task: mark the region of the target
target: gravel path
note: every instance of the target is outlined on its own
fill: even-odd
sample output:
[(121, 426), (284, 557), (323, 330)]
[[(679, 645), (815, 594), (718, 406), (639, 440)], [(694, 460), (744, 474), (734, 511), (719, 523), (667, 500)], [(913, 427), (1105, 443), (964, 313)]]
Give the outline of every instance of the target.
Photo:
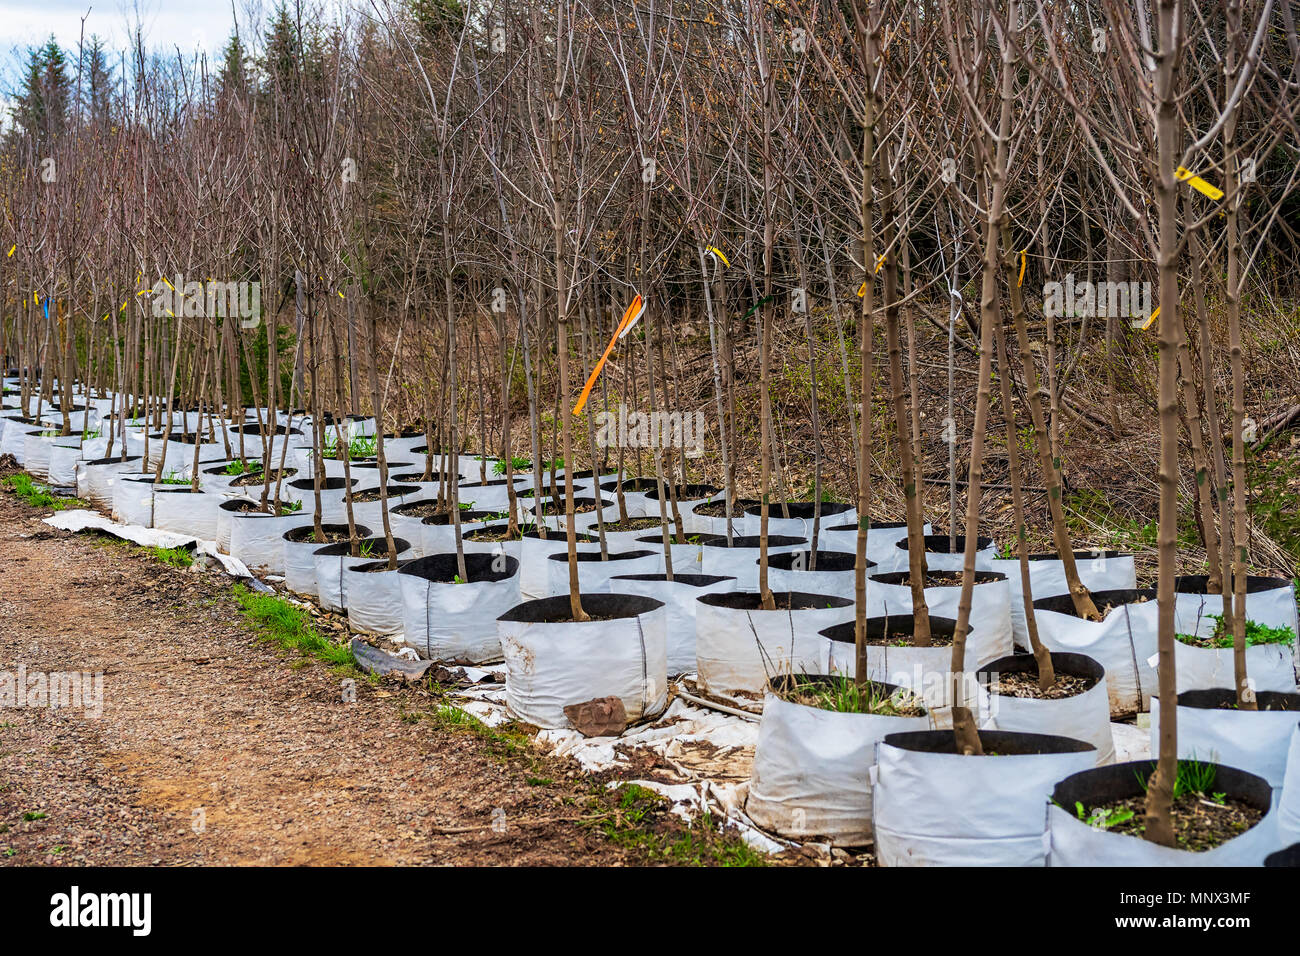
[[(55, 531), (39, 521), (46, 514), (0, 492), (0, 681), (24, 664), (29, 672), (103, 671), (102, 716), (75, 709), (0, 707), (0, 864), (192, 865), (197, 864), (617, 864), (646, 862), (646, 851), (573, 820), (592, 812), (594, 783), (575, 774), (572, 765), (537, 756), (506, 756), (479, 735), (445, 728), (413, 716), (438, 704), (427, 691), (357, 680), (356, 703), (344, 703), (340, 678), (326, 667), (258, 641), (243, 624), (227, 576), (172, 569), (136, 549), (98, 538)], [(490, 828), (496, 807), (505, 813), (505, 833)]]

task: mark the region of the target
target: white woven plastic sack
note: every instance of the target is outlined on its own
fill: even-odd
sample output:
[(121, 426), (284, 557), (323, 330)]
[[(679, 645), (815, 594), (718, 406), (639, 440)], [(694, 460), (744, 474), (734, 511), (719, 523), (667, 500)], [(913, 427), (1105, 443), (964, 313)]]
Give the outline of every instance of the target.
[(785, 701), (769, 692), (765, 700), (745, 809), (750, 818), (761, 827), (796, 840), (823, 839), (837, 846), (859, 846), (872, 843), (872, 790), (869, 776), (875, 757), (876, 743), (889, 733), (929, 729), (929, 717), (898, 717), (836, 712)]
[[(877, 746), (873, 771), (875, 848), (878, 862), (884, 866), (1043, 866), (1046, 862), (1044, 803), (1058, 780), (1095, 765), (1096, 753), (1090, 745), (1076, 744), (1084, 749), (1060, 753), (1004, 754), (999, 737), (1030, 738), (1031, 734), (981, 733), (985, 749), (999, 755), (972, 756), (905, 749), (883, 739)], [(948, 731), (932, 731), (949, 739)]]
[(607, 606), (645, 608), (634, 616), (584, 622), (562, 621), (523, 621), (510, 618), (526, 615), (531, 605), (556, 610), (568, 604), (566, 596), (522, 603), (498, 621), (498, 631), (507, 672), (507, 706), (522, 721), (551, 730), (571, 727), (563, 707), (613, 695), (621, 699), (629, 722), (661, 713), (667, 701), (665, 614), (662, 603), (638, 596), (584, 595), (584, 610), (596, 616)]
[(828, 666), (830, 642), (818, 632), (842, 619), (851, 602), (834, 596), (796, 595), (796, 604), (813, 604), (791, 610), (781, 608), (785, 595), (776, 593), (777, 610), (762, 610), (753, 599), (754, 594), (737, 592), (705, 595), (697, 599), (696, 619), (697, 675), (700, 686), (710, 693), (727, 694), (739, 691), (757, 694), (763, 691), (769, 678), (790, 674), (825, 674)]

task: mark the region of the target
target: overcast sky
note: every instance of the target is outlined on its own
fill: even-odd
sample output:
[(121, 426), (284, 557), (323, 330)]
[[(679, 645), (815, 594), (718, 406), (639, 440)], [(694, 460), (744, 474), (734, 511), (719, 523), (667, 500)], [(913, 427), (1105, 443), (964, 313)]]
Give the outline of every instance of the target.
[[(51, 32), (74, 60), (84, 15), (86, 36), (96, 33), (104, 38), (110, 50), (126, 49), (135, 21), (143, 26), (146, 46), (173, 51), (178, 46), (186, 53), (202, 48), (211, 55), (218, 54), (231, 33), (233, 22), (231, 0), (3, 0), (0, 6), (0, 51), (7, 75), (11, 73), (15, 48), (25, 57), (25, 48), (45, 42)], [(242, 30), (249, 22), (245, 2), (237, 2)]]

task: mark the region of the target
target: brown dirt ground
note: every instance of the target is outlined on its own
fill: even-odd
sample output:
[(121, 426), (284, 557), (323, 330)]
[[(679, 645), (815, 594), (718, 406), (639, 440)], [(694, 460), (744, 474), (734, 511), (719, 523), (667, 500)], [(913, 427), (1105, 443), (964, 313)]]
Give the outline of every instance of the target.
[[(597, 827), (574, 819), (615, 812), (596, 780), (541, 754), (501, 755), (488, 740), (411, 716), (438, 704), (430, 690), (358, 679), (355, 704), (343, 703), (339, 678), (326, 666), (260, 641), (241, 621), (228, 577), (214, 572), (195, 574), (162, 565), (140, 550), (102, 539), (52, 530), (39, 520), (47, 514), (0, 492), (0, 546), (5, 572), (0, 601), (0, 669), (103, 671), (104, 711), (97, 720), (72, 709), (0, 708), (0, 865), (193, 865), (284, 864), (633, 865), (662, 861), (663, 855), (607, 838)], [(656, 811), (639, 824), (674, 839), (682, 824), (666, 812)], [(507, 832), (495, 834), (489, 825), (498, 806), (506, 813)], [(199, 809), (206, 816), (203, 833), (192, 825)]]

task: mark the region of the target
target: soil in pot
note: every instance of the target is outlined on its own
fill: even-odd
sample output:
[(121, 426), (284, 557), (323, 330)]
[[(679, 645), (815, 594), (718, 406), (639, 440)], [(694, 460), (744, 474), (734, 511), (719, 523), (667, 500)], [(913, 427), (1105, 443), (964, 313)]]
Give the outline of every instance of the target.
[[(949, 571), (927, 570), (925, 587), (958, 587), (962, 585), (963, 571)], [(886, 573), (873, 576), (873, 580), (879, 583), (911, 587), (911, 571), (899, 571)], [(976, 585), (1006, 580), (1006, 575), (1000, 572), (984, 571), (976, 571), (973, 578)]]
[(519, 540), (522, 536), (522, 530), (517, 524), (513, 535), (510, 531), (508, 522), (503, 524), (474, 529), (466, 532), (463, 536), (464, 540), (479, 542), (499, 542)]
[[(955, 548), (948, 534), (929, 534), (922, 537), (925, 551), (937, 554), (964, 554), (966, 543), (966, 535), (958, 534), (955, 539)], [(977, 537), (977, 551), (982, 551), (992, 546), (994, 542), (992, 537)], [(904, 538), (896, 542), (896, 547), (905, 551), (908, 547), (908, 540)]]
[[(1209, 689), (1186, 691), (1178, 695), (1177, 700), (1178, 706), (1206, 709), (1238, 710), (1236, 691), (1228, 688)], [(1295, 693), (1268, 691), (1257, 691), (1256, 696), (1257, 711), (1300, 712), (1300, 693)]]
[[(229, 483), (231, 487), (260, 486), (266, 482), (265, 472), (259, 470), (242, 474)], [(298, 471), (294, 468), (287, 468), (282, 470), (278, 469), (272, 471), (269, 479), (272, 484), (283, 479), (291, 479)], [(224, 469), (215, 473), (219, 474), (224, 473)]]
[[(845, 598), (813, 593), (785, 591), (787, 592), (772, 592), (775, 611), (790, 611), (849, 607), (853, 602)], [(736, 610), (753, 611), (763, 611), (762, 595), (755, 592), (737, 592), (708, 593), (698, 600), (712, 606)]]
[[(381, 490), (377, 487), (355, 492), (352, 496), (353, 503), (359, 503), (376, 502), (381, 500)], [(410, 493), (410, 488), (398, 485), (390, 485), (385, 490), (388, 497), (400, 497)]]
[[(330, 476), (322, 479), (321, 490), (341, 490), (350, 483), (341, 476)], [(315, 487), (314, 478), (303, 478), (290, 481), (290, 487), (298, 491), (313, 492)], [(355, 484), (358, 479), (351, 479), (350, 484)]]
[[(435, 499), (428, 499), (402, 504), (393, 509), (393, 513), (404, 517), (417, 518), (426, 518), (441, 515), (450, 515), (446, 504)], [(402, 493), (406, 493), (410, 489), (401, 489)]]
[[(1257, 788), (1240, 786), (1244, 778), (1259, 779), (1232, 768), (1190, 760), (1180, 760), (1174, 787), (1174, 798), (1171, 817), (1178, 849), (1196, 852), (1211, 850), (1246, 832), (1263, 818), (1270, 805), (1269, 789), (1265, 783), (1261, 794), (1253, 791)], [(1093, 793), (1083, 793), (1066, 803), (1061, 803), (1058, 795), (1069, 790), (1069, 779), (1057, 787), (1052, 799), (1085, 824), (1144, 839), (1145, 822), (1146, 781), (1156, 765), (1152, 762), (1140, 765), (1130, 785), (1120, 781), (1122, 786), (1096, 786)], [(1122, 764), (1104, 769), (1117, 769), (1136, 765)]]
[[(700, 516), (714, 518), (723, 518), (727, 516), (726, 504), (725, 499), (700, 504), (693, 509), (693, 513)], [(738, 499), (733, 503), (731, 513), (734, 520), (740, 520), (743, 516), (745, 509), (761, 503), (752, 499)], [(647, 497), (658, 497), (647, 492)]]
[[(385, 537), (365, 537), (358, 541), (359, 553), (356, 557), (378, 561), (390, 557)], [(344, 540), (324, 546), (314, 552), (315, 555), (334, 556), (351, 556), (350, 544), (345, 533)], [(409, 549), (411, 543), (401, 538), (394, 538), (394, 546), (398, 555)]]
[[(663, 602), (643, 596), (612, 593), (580, 594), (583, 609), (593, 622), (632, 618), (664, 606)], [(499, 617), (498, 621), (533, 623), (577, 623), (572, 615), (570, 598), (567, 594), (524, 602)]]
[[(873, 616), (866, 619), (865, 643), (874, 646), (913, 647), (913, 637), (914, 619), (911, 613), (899, 613), (885, 616)], [(950, 646), (956, 629), (956, 620), (944, 617), (930, 615), (931, 647)], [(855, 644), (855, 621), (849, 621), (822, 630), (820, 634), (838, 643)]]
[[(533, 513), (545, 516), (562, 516), (566, 514), (566, 506), (564, 501), (545, 500), (540, 509), (534, 509)], [(580, 514), (594, 512), (598, 506), (595, 498), (583, 497), (574, 499), (574, 514)], [(602, 499), (599, 506), (603, 508), (614, 504), (612, 500)]]
[[(702, 498), (707, 498), (719, 493), (723, 490), (711, 484), (677, 484), (671, 491), (665, 484), (665, 492), (680, 501), (694, 500)], [(658, 487), (655, 479), (637, 479), (646, 481), (650, 484), (645, 489), (645, 493), (648, 498), (658, 500)], [(759, 503), (750, 499), (739, 499), (733, 507), (733, 515), (739, 517), (746, 505)], [(715, 504), (723, 507), (716, 516), (725, 518), (725, 501), (721, 502), (712, 502), (702, 507), (710, 507)], [(709, 514), (697, 507), (696, 514)]]
[[(309, 524), (302, 527), (291, 529), (283, 535), (284, 541), (294, 543), (319, 543), (324, 544), (340, 542), (347, 542), (349, 538), (349, 528), (347, 524), (323, 524), (324, 541), (318, 542), (315, 537), (313, 525)], [(371, 534), (370, 529), (362, 525), (356, 525), (356, 532), (359, 538), (365, 538)]]
[[(460, 519), (462, 523), (503, 520), (507, 518), (506, 514), (497, 512), (476, 510), (461, 508), (460, 513)], [(434, 526), (447, 526), (453, 524), (453, 513), (444, 511), (427, 516), (422, 519), (422, 524)]]
[[(776, 518), (813, 520), (815, 511), (815, 502), (794, 501), (792, 502), (769, 502), (769, 517)], [(820, 516), (823, 521), (849, 511), (852, 506), (846, 503), (832, 502), (821, 502)], [(761, 517), (761, 503), (746, 507), (745, 513), (752, 517)]]
[[(706, 534), (692, 537), (692, 542), (713, 547), (751, 548), (756, 549), (760, 547), (762, 537), (756, 536), (733, 535), (730, 545), (725, 534)], [(767, 540), (769, 549), (807, 544), (807, 539), (802, 537), (785, 535), (768, 535)]]
[[(1146, 588), (1144, 589), (1119, 589), (1096, 591), (1090, 593), (1102, 619), (1107, 617), (1111, 611), (1127, 604), (1145, 603), (1156, 599), (1156, 588)], [(1043, 610), (1078, 617), (1072, 596), (1068, 594), (1064, 594), (1035, 600), (1032, 604), (1036, 610)]]
[[(769, 567), (790, 571), (823, 571), (834, 572), (853, 571), (856, 565), (856, 555), (847, 552), (818, 550), (814, 563), (813, 554), (809, 549), (769, 555)], [(877, 565), (868, 559), (865, 566), (868, 571)]]
[(988, 693), (1002, 696), (1049, 700), (1064, 699), (1082, 694), (1104, 680), (1105, 672), (1101, 665), (1084, 655), (1056, 652), (1051, 654), (1055, 678), (1053, 685), (1044, 692), (1039, 686), (1037, 661), (1032, 654), (1016, 654), (1001, 658), (981, 668), (977, 677)]
[[(641, 518), (632, 518), (622, 521), (610, 521), (604, 522), (603, 527), (606, 532), (622, 532), (661, 529), (661, 519), (657, 517), (643, 517)], [(670, 519), (668, 523), (670, 536), (675, 535), (675, 523)]]
[(827, 711), (897, 717), (924, 717), (927, 712), (922, 699), (909, 690), (895, 685), (869, 681), (859, 686), (852, 678), (842, 675), (782, 675), (771, 682), (772, 692), (782, 700)]
[(287, 502), (282, 502), (277, 510), (268, 500), (268, 506), (271, 506), (271, 510), (263, 510), (260, 501), (248, 500), (237, 500), (230, 502), (226, 502), (220, 505), (221, 509), (232, 513), (241, 514), (256, 513), (269, 515), (274, 514), (281, 517), (301, 513), (301, 507), (289, 508)]
[[(351, 462), (351, 468), (377, 469), (379, 465), (378, 459), (373, 460), (357, 461)], [(390, 471), (403, 468), (413, 467), (414, 462), (405, 462), (390, 461), (386, 464)]]
[(464, 555), (466, 582), (457, 581), (459, 570), (456, 554), (450, 553), (438, 553), (400, 563), (402, 573), (423, 578), (436, 583), (467, 583), (496, 582), (509, 579), (518, 572), (519, 564), (517, 558), (505, 556), (503, 561), (502, 556), (485, 553), (468, 553)]

